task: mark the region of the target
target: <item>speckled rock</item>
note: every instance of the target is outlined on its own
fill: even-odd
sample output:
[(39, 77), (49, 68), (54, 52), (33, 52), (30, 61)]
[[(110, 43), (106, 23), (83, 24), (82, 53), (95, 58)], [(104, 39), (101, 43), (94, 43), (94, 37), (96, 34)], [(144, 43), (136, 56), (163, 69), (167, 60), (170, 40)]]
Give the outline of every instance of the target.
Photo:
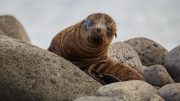
[(144, 72), (144, 77), (145, 81), (154, 86), (158, 86), (161, 87), (167, 84), (174, 83), (174, 81), (163, 66), (161, 65), (153, 65), (155, 66), (151, 66), (145, 69)]
[(147, 69), (149, 67), (145, 66), (141, 66), (143, 67), (143, 70)]
[(169, 84), (162, 87), (158, 90), (158, 94), (166, 101), (180, 101), (180, 83), (172, 83), (174, 84)]
[(160, 96), (157, 94), (155, 94), (152, 96), (151, 97), (148, 101), (164, 101), (164, 99)]
[(130, 81), (121, 82), (117, 83), (113, 83), (108, 85), (103, 86), (98, 90), (96, 95), (99, 96), (116, 96), (120, 99), (127, 101), (147, 101), (153, 94), (157, 93), (157, 92), (156, 88), (155, 88), (149, 84), (143, 81), (137, 80), (132, 80)]
[(111, 44), (109, 49), (108, 51), (108, 55), (111, 59), (127, 63), (128, 64), (133, 68), (135, 69), (142, 74), (143, 74), (143, 68), (140, 60), (139, 57), (133, 48), (134, 47), (132, 47), (129, 45), (125, 43), (121, 42), (117, 42), (112, 44)]
[[(0, 16), (0, 35), (3, 35), (8, 36), (12, 38), (18, 39), (22, 41), (30, 43), (29, 37), (28, 36), (20, 22), (13, 16), (9, 15), (4, 15)], [(4, 33), (1, 33), (2, 32)]]
[(89, 96), (94, 95), (97, 90), (101, 85), (93, 79), (87, 75), (77, 67), (71, 63), (64, 59), (46, 50), (37, 47), (27, 43), (8, 37), (0, 35), (0, 97), (1, 101), (70, 101), (74, 100), (79, 97), (84, 96)]
[(169, 52), (165, 57), (165, 67), (171, 76), (176, 82), (180, 82), (180, 46), (178, 46), (176, 47)]
[(73, 101), (123, 101), (125, 100), (121, 100), (116, 97), (100, 97), (92, 96), (89, 96), (85, 97), (81, 97)]
[(0, 35), (4, 35), (7, 36), (4, 32), (0, 30)]
[(136, 38), (130, 39), (124, 42), (127, 43), (131, 45), (135, 50), (139, 56), (139, 57), (141, 61), (142, 65), (146, 66), (150, 66), (158, 64), (163, 65), (164, 63), (165, 53), (166, 55), (168, 51), (162, 46), (156, 42), (152, 40), (146, 38), (140, 37)]

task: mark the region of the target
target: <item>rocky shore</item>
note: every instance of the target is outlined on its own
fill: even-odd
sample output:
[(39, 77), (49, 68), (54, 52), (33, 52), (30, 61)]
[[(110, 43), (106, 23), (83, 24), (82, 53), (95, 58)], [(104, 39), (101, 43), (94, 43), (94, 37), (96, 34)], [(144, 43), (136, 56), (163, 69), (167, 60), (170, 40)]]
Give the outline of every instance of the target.
[(144, 76), (144, 81), (137, 80), (133, 80), (121, 82), (114, 83), (102, 86), (101, 84), (93, 79), (70, 62), (55, 54), (31, 44), (29, 37), (25, 30), (18, 20), (14, 17), (9, 15), (0, 16), (0, 101), (180, 101), (180, 45), (169, 51), (164, 47), (159, 44), (153, 40), (142, 37), (135, 38), (129, 39), (123, 42), (117, 42), (112, 44), (109, 49), (108, 53), (109, 57), (113, 59), (118, 61), (125, 62), (138, 71)]

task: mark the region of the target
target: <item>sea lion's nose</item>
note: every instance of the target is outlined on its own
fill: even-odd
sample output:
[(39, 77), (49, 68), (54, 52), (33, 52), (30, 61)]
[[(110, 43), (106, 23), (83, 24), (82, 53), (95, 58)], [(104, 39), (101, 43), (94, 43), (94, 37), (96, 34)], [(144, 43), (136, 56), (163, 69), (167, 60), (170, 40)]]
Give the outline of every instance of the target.
[(97, 27), (96, 30), (98, 32), (102, 31), (101, 30), (101, 28)]

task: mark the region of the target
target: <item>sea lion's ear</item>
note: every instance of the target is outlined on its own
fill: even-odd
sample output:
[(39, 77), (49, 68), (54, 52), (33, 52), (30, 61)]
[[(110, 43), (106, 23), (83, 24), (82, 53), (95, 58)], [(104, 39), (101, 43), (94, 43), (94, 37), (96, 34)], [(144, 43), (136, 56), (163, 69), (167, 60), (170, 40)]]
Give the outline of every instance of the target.
[(115, 38), (117, 38), (117, 34), (115, 32)]

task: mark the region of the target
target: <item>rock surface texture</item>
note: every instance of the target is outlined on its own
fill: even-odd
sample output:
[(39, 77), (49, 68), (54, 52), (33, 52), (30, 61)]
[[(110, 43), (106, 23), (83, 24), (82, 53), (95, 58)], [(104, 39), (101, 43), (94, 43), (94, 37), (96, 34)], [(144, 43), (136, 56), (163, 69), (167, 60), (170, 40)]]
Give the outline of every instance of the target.
[(77, 67), (66, 60), (46, 50), (41, 49), (37, 47), (21, 41), (4, 36), (0, 35), (0, 97), (1, 101), (71, 101), (82, 96), (89, 96), (94, 95), (96, 91), (101, 85), (83, 72)]
[(123, 101), (125, 100), (121, 100), (116, 97), (100, 97), (92, 96), (89, 96), (85, 97), (81, 97), (73, 101)]
[(157, 92), (156, 88), (155, 88), (149, 84), (143, 81), (137, 80), (132, 80), (130, 81), (120, 82), (118, 83), (114, 83), (107, 85), (101, 87), (98, 91), (96, 95), (99, 96), (116, 96), (120, 99), (124, 100), (125, 101), (147, 101), (150, 97), (156, 93), (157, 93)]
[(176, 82), (180, 82), (180, 46), (178, 46), (176, 47), (169, 52), (165, 57), (165, 67), (169, 73)]
[(0, 35), (3, 35), (13, 38), (26, 42), (30, 43), (30, 40), (26, 32), (21, 24), (14, 16), (8, 15), (2, 15), (4, 16), (0, 16)]
[(142, 65), (149, 66), (155, 65), (158, 64), (163, 65), (164, 63), (165, 53), (166, 55), (168, 51), (164, 47), (157, 43), (152, 40), (146, 38), (140, 37), (136, 38), (130, 39), (124, 42), (127, 43), (131, 45), (135, 50), (139, 56), (139, 57), (141, 61)]
[(164, 99), (160, 96), (157, 94), (155, 94), (152, 96), (151, 97), (148, 101), (164, 101)]
[(127, 63), (128, 64), (133, 68), (135, 69), (142, 74), (143, 74), (143, 68), (140, 60), (139, 57), (133, 48), (134, 47), (132, 47), (129, 45), (125, 43), (121, 42), (117, 42), (112, 44), (111, 44), (109, 49), (108, 51), (108, 55), (111, 59)]
[(158, 94), (166, 101), (180, 101), (180, 83), (172, 83), (174, 84), (169, 84), (162, 87), (158, 90)]
[(145, 81), (149, 83), (154, 86), (158, 86), (161, 87), (167, 84), (174, 83), (174, 81), (168, 73), (166, 69), (161, 65), (153, 65), (155, 66), (151, 66), (145, 69), (144, 72), (144, 77)]

